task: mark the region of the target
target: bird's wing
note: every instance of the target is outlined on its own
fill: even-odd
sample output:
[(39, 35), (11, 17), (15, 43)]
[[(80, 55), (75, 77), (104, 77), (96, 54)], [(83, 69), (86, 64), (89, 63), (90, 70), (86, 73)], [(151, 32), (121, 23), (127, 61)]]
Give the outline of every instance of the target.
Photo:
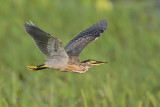
[(65, 49), (68, 55), (71, 56), (79, 56), (80, 52), (84, 49), (83, 48), (91, 42), (99, 37), (101, 33), (103, 33), (107, 26), (107, 22), (106, 19), (103, 20), (93, 25), (87, 29), (81, 32), (70, 41), (65, 47)]
[(65, 51), (63, 45), (62, 47), (62, 42), (56, 38), (47, 33), (43, 31), (37, 27), (31, 22), (29, 24), (28, 22), (24, 24), (25, 29), (27, 33), (31, 36), (34, 41), (34, 42), (40, 51), (40, 52), (44, 54), (47, 60), (50, 59), (51, 59), (55, 56), (66, 57), (64, 58), (68, 57), (67, 53)]

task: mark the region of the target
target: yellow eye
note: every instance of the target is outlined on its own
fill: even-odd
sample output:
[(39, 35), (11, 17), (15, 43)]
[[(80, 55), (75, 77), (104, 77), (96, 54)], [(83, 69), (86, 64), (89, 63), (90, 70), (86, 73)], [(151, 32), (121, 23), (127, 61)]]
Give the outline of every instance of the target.
[(90, 61), (91, 64), (92, 62), (92, 64), (97, 62), (95, 61)]

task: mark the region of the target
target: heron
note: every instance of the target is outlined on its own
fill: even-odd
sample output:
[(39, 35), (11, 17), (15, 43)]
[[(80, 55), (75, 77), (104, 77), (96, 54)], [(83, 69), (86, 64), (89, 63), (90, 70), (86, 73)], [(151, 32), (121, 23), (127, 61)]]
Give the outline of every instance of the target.
[(98, 38), (105, 30), (107, 26), (107, 22), (106, 19), (104, 19), (100, 21), (86, 29), (87, 30), (82, 31), (70, 41), (69, 41), (65, 47), (63, 47), (61, 40), (48, 33), (45, 32), (32, 23), (31, 21), (24, 24), (24, 27), (26, 31), (30, 36), (33, 40), (35, 44), (39, 50), (45, 57), (46, 61), (44, 63), (37, 66), (28, 66), (26, 67), (30, 70), (40, 70), (48, 68), (54, 69), (60, 71), (67, 72), (84, 73), (91, 67), (98, 65), (106, 64), (107, 62), (98, 61), (91, 59), (90, 59), (80, 62), (78, 57), (82, 50), (90, 43)]

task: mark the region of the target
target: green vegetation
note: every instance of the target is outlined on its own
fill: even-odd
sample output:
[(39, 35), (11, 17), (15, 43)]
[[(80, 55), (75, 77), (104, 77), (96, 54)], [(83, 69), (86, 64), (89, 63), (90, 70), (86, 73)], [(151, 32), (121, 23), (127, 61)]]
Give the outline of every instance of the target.
[[(104, 0), (100, 3), (82, 0), (77, 1), (69, 0), (65, 1), (63, 0), (59, 1), (35, 0), (29, 2), (26, 0), (2, 0), (0, 4), (0, 107), (81, 107), (156, 107), (160, 106), (160, 66), (160, 21), (158, 6), (157, 6), (151, 2), (148, 3), (144, 2), (120, 2), (112, 4), (109, 1), (107, 8), (103, 5)], [(87, 28), (91, 25), (103, 19), (103, 18), (107, 18), (108, 24), (107, 29), (99, 39), (92, 43), (84, 49), (80, 56), (80, 60), (92, 59), (109, 62), (108, 64), (94, 67), (84, 74), (69, 73), (59, 72), (54, 70), (30, 71), (24, 67), (28, 65), (37, 65), (44, 62), (44, 57), (38, 50), (31, 39), (24, 30), (23, 24), (27, 21), (32, 20), (33, 23), (45, 31), (53, 35), (62, 40), (64, 45), (79, 32)]]

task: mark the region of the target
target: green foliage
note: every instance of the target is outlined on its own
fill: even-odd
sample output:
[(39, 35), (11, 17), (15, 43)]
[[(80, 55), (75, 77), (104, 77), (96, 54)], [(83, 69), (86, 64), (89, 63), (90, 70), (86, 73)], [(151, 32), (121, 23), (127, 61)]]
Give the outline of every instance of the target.
[[(81, 0), (77, 1), (69, 0), (64, 1), (52, 0), (34, 0), (30, 1), (24, 0), (2, 0), (0, 4), (0, 107), (29, 107), (27, 106), (36, 107), (105, 107), (156, 107), (160, 106), (160, 86), (159, 82), (160, 80), (159, 75), (160, 55), (159, 57), (160, 49), (160, 36), (159, 38), (160, 30), (160, 20), (158, 6), (156, 7), (153, 3), (127, 2), (115, 3), (111, 9), (106, 8), (96, 9), (102, 4), (101, 1), (97, 7), (96, 1), (92, 2), (91, 0), (87, 2)], [(84, 49), (80, 56), (80, 60), (92, 59), (110, 62), (107, 64), (91, 68), (87, 73), (83, 74), (69, 73), (59, 72), (54, 70), (32, 71), (27, 70), (24, 66), (31, 65), (38, 65), (44, 62), (44, 57), (38, 50), (31, 39), (24, 30), (23, 24), (27, 21), (32, 20), (33, 23), (45, 31), (53, 35), (62, 40), (64, 45), (78, 33), (104, 18), (106, 18), (108, 22), (108, 26), (106, 30), (99, 39), (92, 43)]]

